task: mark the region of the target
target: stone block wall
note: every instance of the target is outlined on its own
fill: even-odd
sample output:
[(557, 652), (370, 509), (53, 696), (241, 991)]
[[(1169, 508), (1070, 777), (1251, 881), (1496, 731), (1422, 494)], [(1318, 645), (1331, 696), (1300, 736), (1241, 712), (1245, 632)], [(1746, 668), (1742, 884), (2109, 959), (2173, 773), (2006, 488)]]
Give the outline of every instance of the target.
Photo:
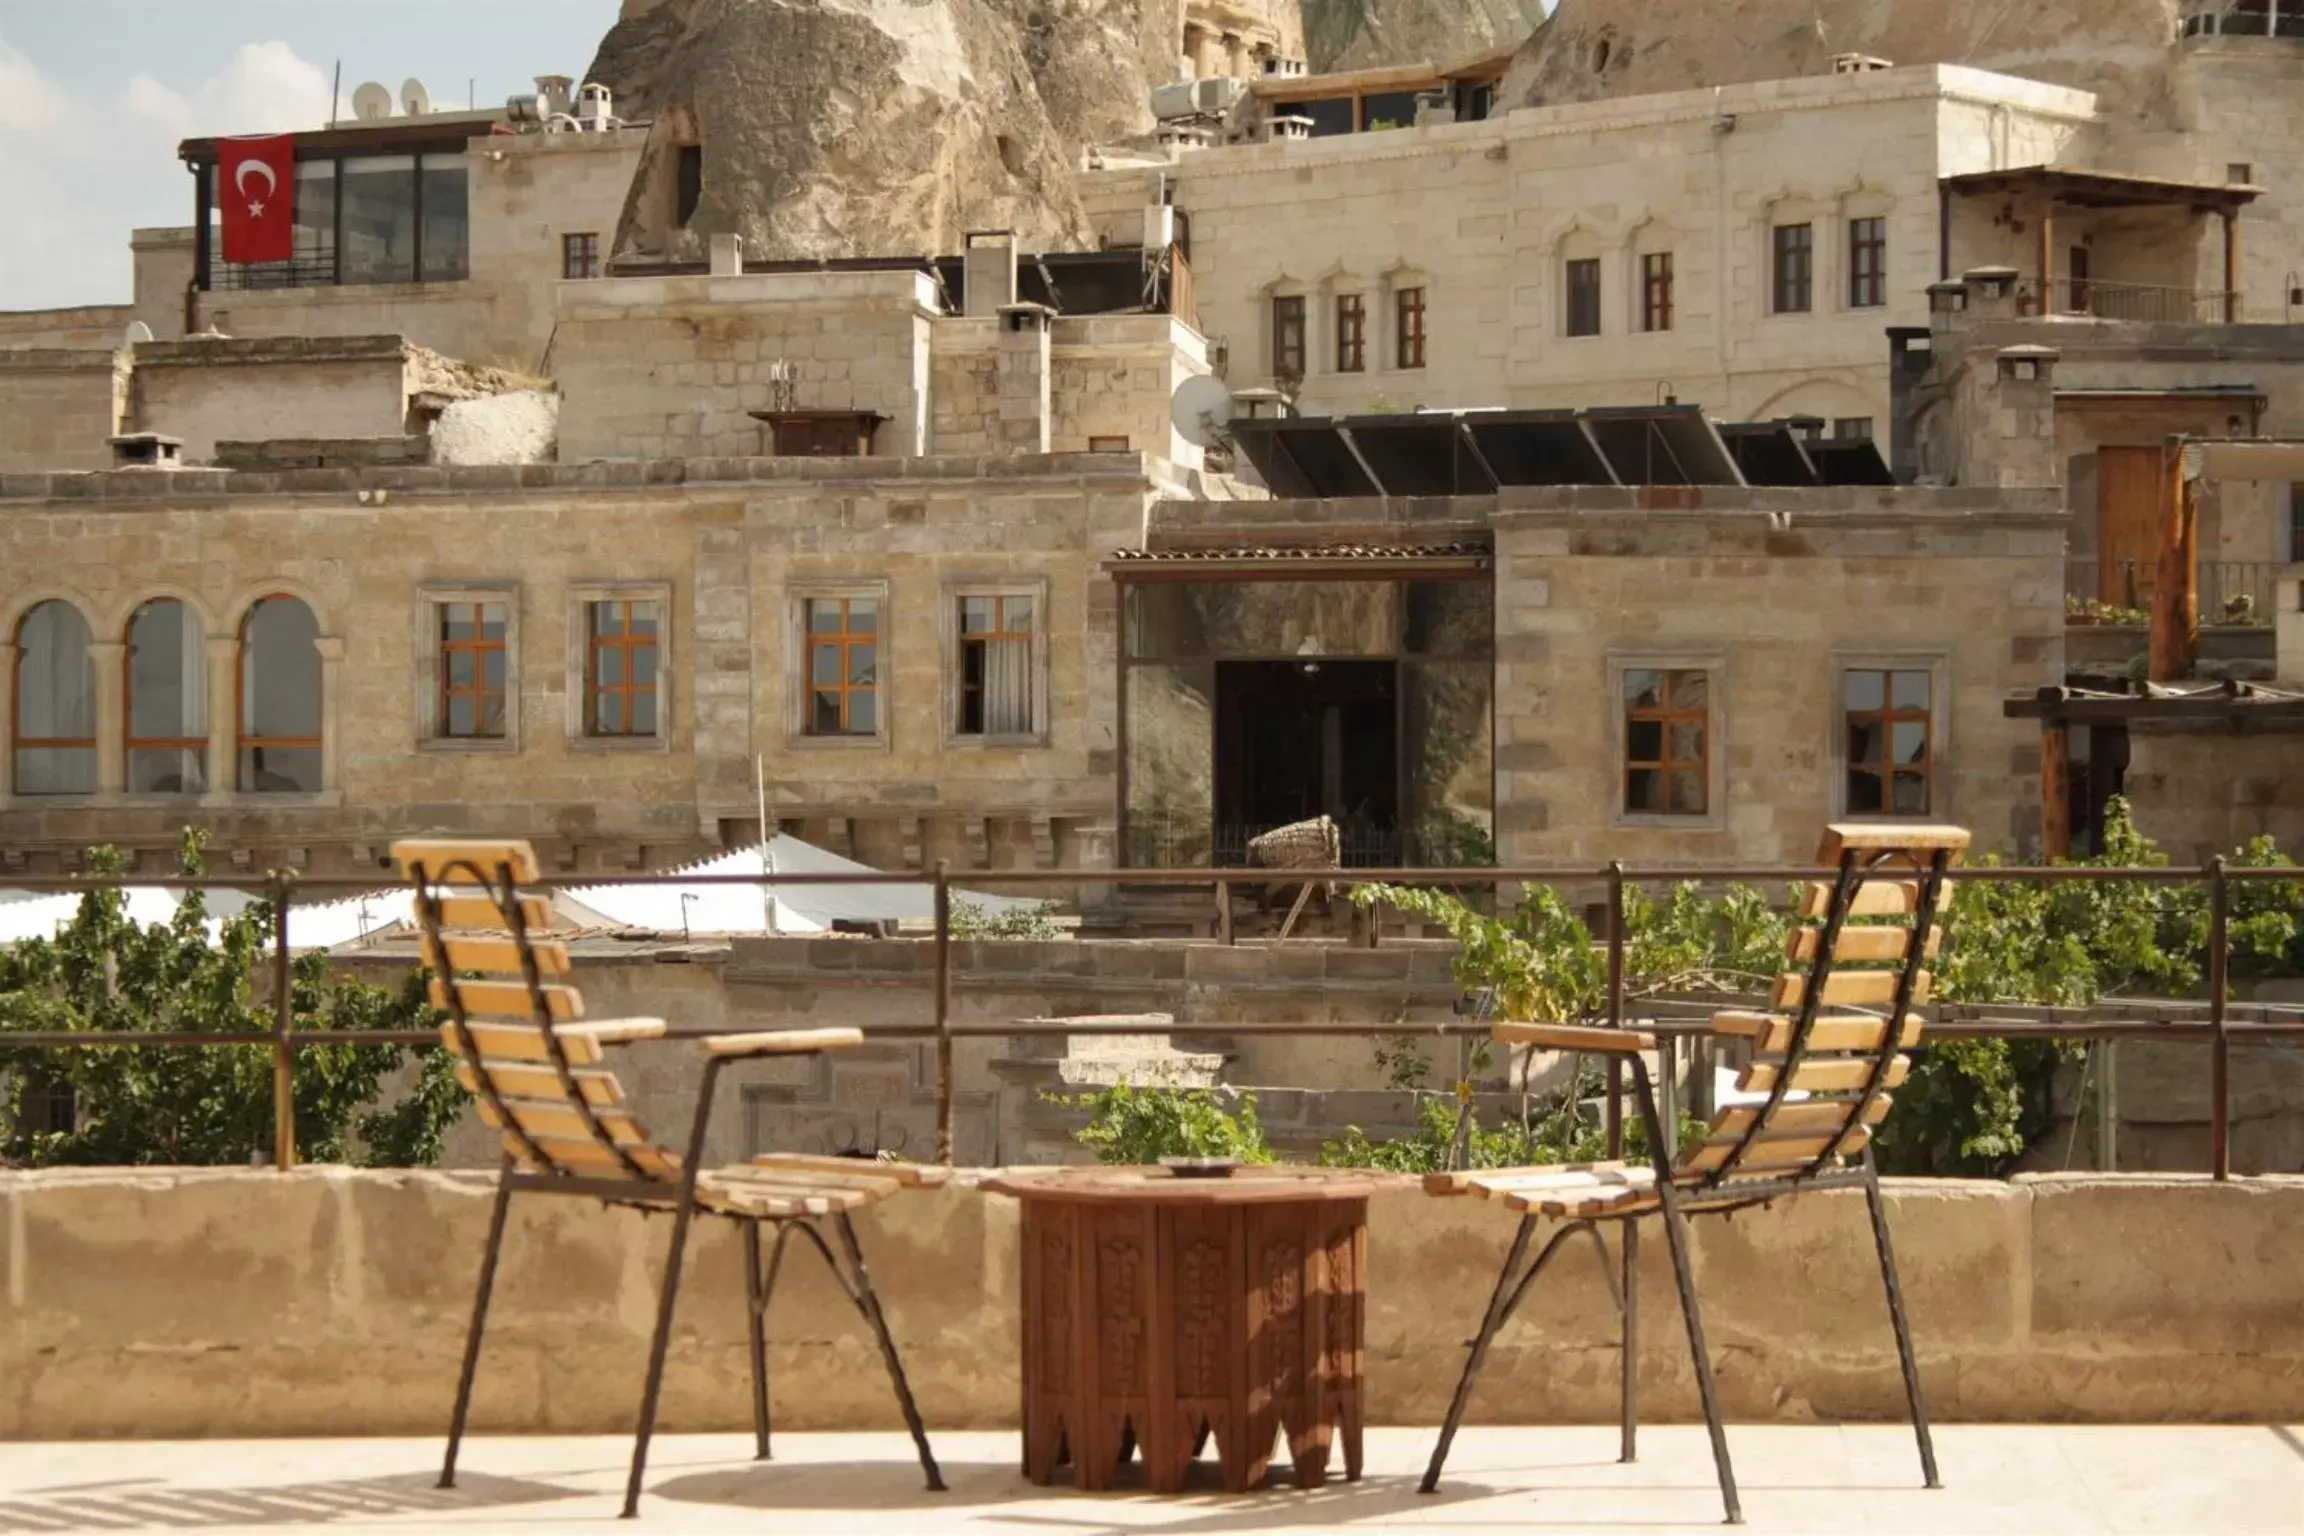
[(408, 429), (409, 349), (400, 335), (346, 337), (202, 340), (147, 344), (134, 350), (131, 429), (182, 438), (186, 463), (212, 461), (219, 440), (256, 441), (281, 437), (354, 439), (399, 438)]
[(0, 352), (35, 350), (113, 350), (124, 344), (125, 329), (136, 316), (131, 306), (107, 305), (24, 311), (0, 311)]
[(127, 386), (126, 352), (103, 349), (30, 348), (0, 351), (0, 473), (103, 470), (110, 467), (113, 453), (106, 440), (120, 432)]
[[(1188, 378), (1209, 372), (1205, 344), (1196, 331), (1165, 315), (1057, 316), (1051, 342), (1051, 448), (1058, 452), (1088, 452), (1097, 439), (1120, 439), (1128, 452), (1155, 454), (1186, 470), (1201, 466), (1205, 454), (1174, 431), (1171, 404), (1176, 388)], [(948, 315), (932, 322), (931, 440), (937, 453), (991, 453), (1000, 451), (995, 319)]]
[[(0, 1433), (15, 1439), (442, 1435), (489, 1216), (489, 1180), (434, 1172), (150, 1170), (0, 1173), (0, 1234), (12, 1299), (0, 1341)], [(2304, 1322), (2293, 1289), (2304, 1260), (2304, 1181), (2072, 1177), (1993, 1182), (1889, 1181), (1887, 1199), (1927, 1402), (1939, 1422), (2293, 1422), (2304, 1415)], [(1737, 1423), (1900, 1419), (1903, 1394), (1860, 1195), (1838, 1192), (1695, 1225), (1692, 1254), (1726, 1417)], [(582, 1200), (515, 1198), (473, 1408), (474, 1433), (627, 1434), (640, 1388), (668, 1224)], [(1015, 1203), (961, 1187), (900, 1196), (857, 1219), (877, 1287), (930, 1430), (1015, 1427), (1020, 1301)], [(1368, 1418), (1378, 1424), (1436, 1424), (1510, 1235), (1510, 1216), (1488, 1202), (1432, 1199), (1407, 1186), (1370, 1201), (1367, 1282)], [(1589, 1254), (1571, 1253), (1500, 1337), (1472, 1410), (1477, 1423), (1613, 1423), (1618, 1371), (1613, 1307)], [(770, 1364), (783, 1429), (893, 1431), (901, 1426), (869, 1336), (817, 1263), (789, 1264), (772, 1321)], [(735, 1431), (750, 1421), (738, 1237), (726, 1223), (695, 1230), (661, 1405), (665, 1432)], [(1643, 1417), (1688, 1423), (1697, 1409), (1665, 1245), (1651, 1232), (1639, 1264)]]

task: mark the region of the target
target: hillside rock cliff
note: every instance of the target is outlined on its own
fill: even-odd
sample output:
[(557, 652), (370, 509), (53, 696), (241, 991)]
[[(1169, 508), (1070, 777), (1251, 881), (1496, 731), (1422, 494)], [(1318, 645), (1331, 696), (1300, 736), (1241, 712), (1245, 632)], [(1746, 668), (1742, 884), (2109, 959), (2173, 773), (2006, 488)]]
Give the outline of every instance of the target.
[(1955, 63), (2096, 91), (2113, 115), (2150, 114), (2164, 102), (2166, 64), (2178, 10), (2177, 0), (1560, 0), (1551, 22), (1522, 51), (1505, 83), (1505, 99), (1516, 105), (1565, 103), (1826, 73), (1836, 54), (1861, 52), (1900, 64)]
[(1526, 37), (1544, 20), (1545, 0), (1301, 0), (1308, 65), (1315, 72), (1369, 68), (1391, 64), (1423, 62), (1443, 64)]
[[(660, 0), (631, 6), (603, 43), (589, 75), (615, 88), (620, 115), (654, 117), (657, 126), (620, 235), (619, 248), (693, 255), (709, 233), (737, 231), (751, 254), (778, 259), (956, 251), (966, 230), (1014, 228), (1029, 249), (1077, 244), (1088, 232), (1071, 180), (1083, 145), (1148, 132), (1150, 86), (1170, 76), (1179, 0)], [(671, 163), (686, 143), (701, 148), (702, 196), (682, 229), (668, 211)]]

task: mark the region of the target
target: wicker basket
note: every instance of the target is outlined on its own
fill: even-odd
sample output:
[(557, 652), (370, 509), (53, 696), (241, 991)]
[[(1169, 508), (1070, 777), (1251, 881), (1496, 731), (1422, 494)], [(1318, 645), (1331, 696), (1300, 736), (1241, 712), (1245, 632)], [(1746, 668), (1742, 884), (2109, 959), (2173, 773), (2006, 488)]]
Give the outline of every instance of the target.
[(1333, 869), (1339, 867), (1341, 856), (1340, 830), (1331, 818), (1321, 817), (1275, 829), (1247, 842), (1248, 857), (1253, 865), (1276, 869)]

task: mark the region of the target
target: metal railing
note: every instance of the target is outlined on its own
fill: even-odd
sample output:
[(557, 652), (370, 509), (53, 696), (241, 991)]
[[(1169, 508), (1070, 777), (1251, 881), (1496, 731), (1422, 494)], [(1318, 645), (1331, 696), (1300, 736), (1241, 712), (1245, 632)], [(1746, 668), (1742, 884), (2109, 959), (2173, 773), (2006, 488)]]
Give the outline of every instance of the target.
[(2233, 319), (2237, 296), (2228, 291), (2088, 279), (2056, 278), (2047, 283), (2047, 305), (2042, 304), (2042, 285), (2037, 278), (2020, 282), (2017, 293), (2019, 312), (2031, 315), (2047, 314), (2129, 322), (2173, 324), (2223, 324)]
[[(2202, 625), (2235, 624), (2270, 626), (2275, 609), (2276, 583), (2283, 566), (2274, 562), (2201, 561), (2197, 568), (2197, 611)], [(2156, 562), (2138, 560), (2103, 561), (2098, 556), (2078, 556), (2066, 560), (2066, 597), (2119, 609), (2148, 610), (2157, 581)]]
[[(2258, 881), (2304, 883), (2304, 869), (2230, 867), (2221, 856), (2205, 866), (2142, 868), (2056, 867), (1963, 867), (1955, 880), (2030, 883), (2206, 884), (2210, 901), (2206, 998), (2107, 1003), (2086, 1009), (2000, 1003), (1930, 1006), (1930, 1039), (2148, 1040), (2203, 1045), (2210, 1054), (2211, 1172), (2220, 1181), (2231, 1177), (2231, 1051), (2234, 1046), (2304, 1041), (2304, 1006), (2235, 1002), (2231, 995), (2229, 926), (2234, 885)], [(439, 1046), (437, 1030), (299, 1030), (294, 1024), (290, 918), (298, 892), (373, 893), (382, 888), (374, 879), (273, 874), (262, 883), (273, 932), (267, 956), (274, 1027), (267, 1032), (96, 1031), (0, 1032), (0, 1050), (269, 1046), (273, 1054), (274, 1168), (296, 1165), (292, 1072), (298, 1049), (355, 1045)], [(916, 1023), (861, 1025), (866, 1041), (926, 1040), (935, 1042), (938, 1158), (953, 1160), (955, 1100), (954, 1047), (959, 1039), (1008, 1037), (1025, 1031), (1010, 1023), (961, 1023), (954, 1018), (953, 871), (942, 861), (929, 871), (708, 876), (596, 875), (533, 882), (532, 890), (664, 885), (788, 888), (923, 885), (932, 892), (934, 962), (928, 1016)], [(1797, 867), (1629, 867), (1619, 862), (1603, 867), (1556, 865), (1479, 869), (1349, 869), (1287, 872), (1289, 879), (1355, 884), (1498, 888), (1537, 884), (1606, 890), (1607, 1025), (1626, 1028), (1632, 1013), (1626, 992), (1626, 891), (1639, 887), (1748, 882), (1772, 886), (1836, 879), (1838, 870)], [(966, 870), (969, 887), (1075, 888), (1137, 885), (1209, 888), (1270, 880), (1271, 869)], [(1320, 1022), (1183, 1024), (1175, 1032), (1250, 1036), (1361, 1038), (1397, 1035), (1443, 1039), (1486, 1034), (1491, 1021), (1477, 1015), (1416, 1025)], [(0, 877), (0, 890), (71, 894), (138, 888), (251, 891), (246, 877), (47, 876)], [(1640, 1026), (1673, 1041), (1709, 1034), (1708, 1025), (1687, 1015), (1719, 1003), (1645, 1002)], [(1064, 1037), (1142, 1033), (1142, 1022), (1033, 1020), (1029, 1034)], [(1608, 1062), (1605, 1109), (1609, 1155), (1622, 1155), (1625, 1085), (1621, 1061)], [(700, 1039), (728, 1032), (722, 1027), (669, 1027), (664, 1039)], [(1379, 913), (1364, 931), (1367, 947), (1381, 947)]]

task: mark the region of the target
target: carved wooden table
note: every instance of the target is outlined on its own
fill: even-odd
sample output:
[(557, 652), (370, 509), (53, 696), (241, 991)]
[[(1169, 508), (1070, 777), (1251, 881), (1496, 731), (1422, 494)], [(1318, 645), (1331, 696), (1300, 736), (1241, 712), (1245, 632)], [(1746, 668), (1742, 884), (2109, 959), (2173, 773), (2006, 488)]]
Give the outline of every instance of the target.
[(984, 1185), (1023, 1204), (1024, 1471), (1036, 1484), (1049, 1484), (1068, 1460), (1082, 1489), (1102, 1490), (1140, 1446), (1153, 1492), (1181, 1492), (1191, 1464), (1213, 1436), (1226, 1490), (1243, 1493), (1263, 1481), (1283, 1431), (1299, 1486), (1320, 1487), (1340, 1431), (1346, 1479), (1358, 1479), (1362, 1464), (1366, 1197), (1388, 1179), (1361, 1171), (1246, 1167), (1223, 1179), (1185, 1179), (1160, 1168), (1097, 1168), (1010, 1171)]

